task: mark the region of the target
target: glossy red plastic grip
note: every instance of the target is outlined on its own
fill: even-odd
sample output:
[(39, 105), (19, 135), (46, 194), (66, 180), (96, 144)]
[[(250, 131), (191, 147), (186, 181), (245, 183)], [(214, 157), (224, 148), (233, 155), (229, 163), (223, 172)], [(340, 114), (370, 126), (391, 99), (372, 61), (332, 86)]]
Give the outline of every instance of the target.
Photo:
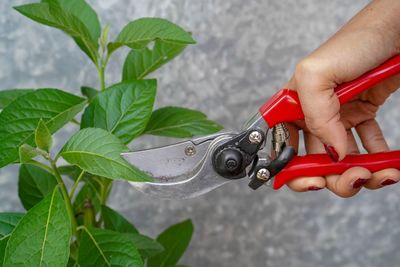
[(385, 152), (372, 154), (354, 155), (349, 155), (339, 162), (332, 162), (328, 155), (324, 154), (314, 154), (303, 156), (295, 156), (283, 170), (276, 175), (273, 186), (274, 189), (278, 189), (288, 182), (298, 177), (305, 176), (323, 176), (331, 174), (341, 174), (349, 168), (357, 166), (365, 168), (372, 172), (375, 172), (383, 169), (390, 168), (400, 169), (400, 150), (395, 151)]
[[(279, 123), (283, 122), (287, 122), (304, 119), (304, 116), (297, 93), (295, 91), (287, 89), (282, 89), (267, 101), (259, 110), (259, 111), (270, 128)], [(380, 82), (400, 73), (400, 56), (395, 56), (378, 67), (367, 73), (352, 81), (341, 84), (335, 90), (341, 104), (344, 104), (357, 95), (379, 83)]]
[[(348, 155), (345, 159), (340, 162), (332, 162), (328, 155), (324, 154), (316, 154), (301, 156), (295, 156), (283, 170), (277, 174), (273, 185), (274, 189), (278, 189), (291, 180), (297, 177), (308, 176), (323, 176), (331, 174), (341, 174), (348, 169), (352, 167), (358, 166), (366, 168), (373, 172), (388, 168), (393, 168), (400, 169), (400, 151), (390, 151), (392, 152), (358, 155)], [(282, 89), (265, 103), (259, 110), (264, 119), (270, 128), (279, 123), (304, 119), (304, 116), (297, 93), (295, 91), (287, 89)], [(352, 81), (339, 85), (335, 90), (341, 104), (345, 103), (364, 91), (367, 90), (380, 82), (400, 73), (400, 56), (395, 56), (371, 71)]]

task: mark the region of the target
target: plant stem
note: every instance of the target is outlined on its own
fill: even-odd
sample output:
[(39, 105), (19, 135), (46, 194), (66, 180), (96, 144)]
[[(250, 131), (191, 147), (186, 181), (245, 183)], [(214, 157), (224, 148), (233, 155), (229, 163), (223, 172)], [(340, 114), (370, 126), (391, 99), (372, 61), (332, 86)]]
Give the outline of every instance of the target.
[(100, 89), (101, 91), (105, 90), (105, 67), (102, 63), (98, 70), (99, 74), (100, 82)]
[(105, 90), (106, 86), (105, 81), (105, 70), (108, 63), (109, 59), (111, 55), (107, 53), (107, 54), (104, 58), (105, 51), (103, 51), (103, 55), (100, 57), (99, 58), (99, 63), (97, 67), (98, 72), (100, 81), (100, 89), (101, 91)]
[(95, 221), (95, 214), (92, 202), (89, 199), (85, 201), (83, 207), (83, 222), (85, 227), (90, 227), (94, 225)]
[[(99, 73), (100, 87), (100, 91), (104, 91), (106, 87), (105, 80), (105, 70), (109, 60), (111, 56), (111, 54), (106, 51), (106, 47), (103, 47), (101, 57), (99, 54), (98, 60), (99, 64), (97, 65), (98, 75)], [(107, 200), (112, 187), (112, 181), (108, 182), (106, 178), (104, 182), (104, 180), (100, 182), (102, 190), (101, 191), (101, 204), (103, 205), (105, 204)], [(71, 198), (75, 189), (74, 187), (71, 191)], [(101, 215), (99, 220), (100, 222), (102, 221), (102, 217)], [(93, 221), (92, 224), (95, 220), (95, 217), (93, 217)], [(75, 183), (78, 183), (78, 179), (77, 182)], [(86, 213), (88, 212), (87, 210)], [(84, 216), (87, 217), (89, 216)]]
[(78, 177), (73, 185), (69, 195), (70, 199), (72, 199), (72, 197), (73, 197), (77, 187), (82, 178), (83, 178), (85, 171), (82, 170)]
[(65, 185), (59, 172), (55, 161), (51, 159), (49, 159), (50, 163), (52, 167), (57, 181), (60, 186), (62, 194), (64, 198), (64, 202), (65, 202), (70, 219), (71, 220), (72, 228), (73, 233), (76, 233), (77, 225), (76, 219), (74, 214), (72, 206), (70, 197), (69, 196)]

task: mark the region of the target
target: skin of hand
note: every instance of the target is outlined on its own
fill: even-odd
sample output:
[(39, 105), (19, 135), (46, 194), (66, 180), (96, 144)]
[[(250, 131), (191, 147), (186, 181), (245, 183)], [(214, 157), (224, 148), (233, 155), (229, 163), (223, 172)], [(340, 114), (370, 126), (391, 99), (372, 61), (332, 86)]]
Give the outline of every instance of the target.
[[(400, 1), (384, 0), (377, 0), (372, 2), (361, 11), (331, 38), (297, 65), (294, 75), (285, 87), (297, 91), (305, 117), (305, 121), (300, 121), (287, 125), (291, 136), (291, 144), (298, 144), (299, 138), (298, 130), (303, 130), (305, 146), (307, 154), (328, 153), (334, 161), (342, 160), (346, 154), (359, 153), (354, 134), (359, 136), (363, 146), (369, 153), (383, 152), (389, 150), (380, 128), (375, 118), (379, 107), (383, 104), (388, 97), (400, 87), (400, 75), (395, 76), (381, 83), (341, 106), (333, 89), (342, 83), (353, 80), (368, 71), (378, 66), (391, 57), (400, 53), (400, 21), (397, 16), (400, 12)], [(375, 189), (398, 182), (400, 178), (400, 171), (396, 169), (387, 169), (372, 173), (362, 167), (354, 167), (339, 175), (331, 175), (324, 177), (300, 177), (287, 184), (292, 190), (300, 192), (327, 188), (339, 196), (348, 197), (355, 195), (364, 186), (370, 189)]]

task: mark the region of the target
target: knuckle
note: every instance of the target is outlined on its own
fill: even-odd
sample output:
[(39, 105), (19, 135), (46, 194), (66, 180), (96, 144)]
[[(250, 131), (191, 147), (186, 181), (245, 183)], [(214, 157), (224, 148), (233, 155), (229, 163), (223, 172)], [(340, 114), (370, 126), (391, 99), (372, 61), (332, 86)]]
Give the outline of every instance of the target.
[(306, 123), (307, 127), (311, 133), (319, 137), (325, 133), (326, 127), (326, 122), (322, 121), (320, 118), (308, 117), (306, 119)]
[(325, 71), (324, 65), (322, 61), (315, 58), (309, 57), (306, 58), (301, 60), (296, 66), (295, 73), (295, 77), (296, 81), (306, 80), (311, 81), (313, 77), (317, 77), (324, 73), (324, 69)]
[(385, 139), (382, 134), (383, 133), (375, 133), (373, 134), (372, 134), (368, 137), (367, 142), (372, 143), (386, 143)]

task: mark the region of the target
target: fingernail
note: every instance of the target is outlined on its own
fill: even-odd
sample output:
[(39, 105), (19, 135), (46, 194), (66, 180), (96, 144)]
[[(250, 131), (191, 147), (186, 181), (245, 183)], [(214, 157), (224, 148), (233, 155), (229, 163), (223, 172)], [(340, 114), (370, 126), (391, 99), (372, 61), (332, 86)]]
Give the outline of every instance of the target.
[(327, 153), (332, 160), (332, 161), (337, 162), (338, 162), (339, 158), (339, 156), (334, 147), (329, 145), (324, 144), (324, 147)]
[(308, 190), (311, 191), (317, 191), (322, 189), (322, 188), (315, 186), (312, 186), (308, 187)]
[(354, 188), (352, 189), (357, 189), (364, 185), (368, 180), (369, 179), (358, 178), (360, 179), (358, 179), (354, 182), (352, 186)]
[(399, 182), (391, 179), (387, 179), (385, 180), (380, 184), (383, 186), (391, 185), (396, 183)]

